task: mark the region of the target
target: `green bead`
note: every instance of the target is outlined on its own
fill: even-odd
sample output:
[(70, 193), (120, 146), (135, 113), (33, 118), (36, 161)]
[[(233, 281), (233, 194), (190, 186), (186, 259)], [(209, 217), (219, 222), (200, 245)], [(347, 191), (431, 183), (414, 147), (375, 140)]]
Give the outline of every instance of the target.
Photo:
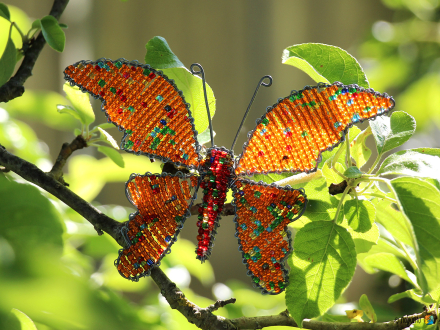
[(209, 224), (207, 222), (203, 222), (202, 224), (202, 228), (204, 229), (208, 229), (209, 228)]
[(110, 90), (114, 95), (116, 92), (116, 88), (112, 87), (111, 86)]
[(132, 106), (129, 106), (128, 109), (130, 112), (134, 112), (135, 110), (136, 109)]
[(203, 215), (201, 214), (198, 215), (198, 220), (203, 220)]
[(129, 140), (129, 141), (126, 142), (124, 146), (124, 148), (128, 149), (132, 147), (134, 144), (134, 142)]
[(245, 253), (244, 256), (245, 259), (249, 259), (250, 257), (249, 253)]
[(269, 119), (265, 118), (262, 120), (262, 122), (266, 127), (268, 125), (269, 121)]
[(260, 225), (259, 227), (258, 225), (258, 230), (261, 234), (265, 229), (264, 226)]
[(255, 256), (257, 259), (261, 259), (262, 256), (260, 252), (259, 252), (255, 254)]
[(270, 281), (269, 284), (272, 289), (274, 288), (275, 284), (273, 281)]
[(209, 203), (205, 202), (202, 204), (203, 208), (207, 208), (208, 204)]
[(99, 86), (103, 87), (107, 84), (106, 83), (102, 78), (101, 81), (100, 79), (98, 83), (99, 85)]
[(261, 194), (261, 192), (257, 191), (256, 192), (255, 190), (254, 195), (256, 198), (260, 198)]
[(284, 289), (285, 285), (285, 283), (281, 281), (280, 282), (279, 280), (278, 285), (280, 289)]
[(170, 140), (169, 142), (170, 144), (175, 145), (176, 143), (174, 140)]
[(122, 63), (118, 61), (113, 64), (119, 69), (122, 67)]
[(241, 197), (240, 200), (240, 202), (244, 204), (246, 201), (247, 200), (243, 197)]
[(147, 76), (151, 73), (151, 71), (147, 69), (144, 69), (143, 74)]
[(349, 88), (349, 92), (353, 94), (354, 93), (356, 92), (356, 89), (352, 87), (353, 88)]
[(270, 206), (268, 206), (267, 209), (268, 210), (271, 212), (273, 212), (273, 208)]
[(175, 221), (179, 223), (180, 222), (184, 219), (183, 218), (182, 216), (176, 216), (175, 219)]
[(216, 211), (218, 210), (218, 205), (216, 204), (214, 205), (213, 206), (213, 210)]
[(261, 280), (257, 277), (255, 276), (251, 279), (255, 282), (254, 283), (258, 284), (260, 281)]

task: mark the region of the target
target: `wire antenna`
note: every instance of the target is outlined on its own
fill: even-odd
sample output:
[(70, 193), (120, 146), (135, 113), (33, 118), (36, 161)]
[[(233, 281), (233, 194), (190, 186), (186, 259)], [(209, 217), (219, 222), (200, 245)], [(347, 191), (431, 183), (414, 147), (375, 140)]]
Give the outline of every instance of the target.
[[(261, 86), (270, 87), (272, 84), (273, 80), (271, 76), (270, 75), (266, 75), (261, 78), (256, 88), (251, 100), (249, 104), (242, 120), (239, 127), (231, 147), (230, 150), (233, 150), (234, 147), (239, 134), (242, 127), (251, 107), (260, 87)], [(263, 82), (265, 78), (270, 79), (268, 83)]]
[[(205, 76), (203, 68), (200, 64), (196, 63), (193, 63), (190, 67), (191, 73), (194, 75), (201, 75), (203, 86), (205, 102), (206, 107), (207, 111), (209, 125), (210, 133), (211, 146), (213, 147), (214, 145), (214, 140), (212, 124), (210, 112), (208, 102), (206, 88), (206, 83)], [(198, 71), (194, 69), (195, 68), (199, 69), (198, 70)]]

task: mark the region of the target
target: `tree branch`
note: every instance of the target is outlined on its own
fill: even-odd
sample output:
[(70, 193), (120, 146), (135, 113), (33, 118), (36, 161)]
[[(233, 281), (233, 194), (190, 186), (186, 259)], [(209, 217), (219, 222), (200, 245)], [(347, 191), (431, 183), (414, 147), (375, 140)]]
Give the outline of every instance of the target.
[[(24, 50), (24, 58), (19, 68), (14, 76), (9, 79), (9, 81), (0, 87), (0, 102), (7, 102), (22, 95), (25, 90), (23, 86), (26, 80), (32, 75), (32, 71), (36, 61), (46, 43), (41, 31), (38, 36), (34, 39), (29, 40), (29, 45), (23, 45)], [(69, 0), (55, 0), (49, 14), (53, 16), (58, 20), (68, 4)]]
[(63, 180), (63, 168), (68, 158), (74, 151), (82, 148), (87, 147), (87, 143), (82, 135), (78, 135), (71, 143), (64, 143), (59, 154), (57, 159), (51, 170), (48, 174), (61, 183), (66, 186), (70, 186)]

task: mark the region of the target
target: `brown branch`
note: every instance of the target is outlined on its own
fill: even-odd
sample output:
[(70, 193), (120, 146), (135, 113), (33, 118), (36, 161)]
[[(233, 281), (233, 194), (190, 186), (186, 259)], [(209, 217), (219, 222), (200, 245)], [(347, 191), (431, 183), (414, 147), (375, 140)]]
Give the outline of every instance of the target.
[[(220, 216), (236, 215), (235, 214), (235, 208), (232, 204), (228, 203), (226, 205), (225, 203), (221, 212), (220, 211)], [(203, 205), (200, 203), (192, 206), (190, 209), (191, 214), (198, 214), (198, 209)]]
[(41, 170), (33, 164), (26, 161), (8, 152), (4, 147), (0, 145), (0, 164), (19, 175), (24, 179), (35, 184), (48, 192), (52, 194), (81, 215), (94, 226), (100, 236), (103, 231), (107, 233), (115, 239), (122, 247), (126, 244), (121, 234), (120, 230), (122, 223), (116, 221), (102, 213), (51, 176)]
[(57, 159), (51, 170), (48, 174), (61, 183), (66, 186), (69, 184), (65, 182), (63, 178), (63, 168), (66, 162), (68, 157), (76, 150), (81, 149), (87, 147), (87, 143), (85, 139), (84, 139), (82, 135), (78, 135), (71, 143), (64, 143), (59, 154)]
[[(46, 43), (46, 42), (41, 32), (35, 39), (31, 39), (27, 45), (23, 45), (24, 50), (24, 58), (19, 68), (14, 76), (9, 79), (9, 81), (0, 87), (0, 102), (7, 102), (22, 95), (25, 90), (23, 86), (26, 80), (32, 75), (32, 71), (36, 61)], [(68, 4), (69, 0), (55, 0), (49, 14), (53, 16), (58, 20)]]

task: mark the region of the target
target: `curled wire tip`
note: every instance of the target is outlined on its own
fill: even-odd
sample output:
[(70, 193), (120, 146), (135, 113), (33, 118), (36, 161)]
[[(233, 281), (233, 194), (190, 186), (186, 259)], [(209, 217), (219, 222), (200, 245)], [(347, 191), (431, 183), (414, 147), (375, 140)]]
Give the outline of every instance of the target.
[[(267, 75), (263, 76), (260, 80), (259, 85), (265, 86), (266, 87), (270, 87), (272, 85), (273, 79), (270, 75)], [(267, 83), (263, 81), (267, 78), (270, 81)]]
[[(191, 72), (193, 75), (197, 75), (202, 74), (203, 76), (204, 72), (203, 67), (198, 63), (193, 63), (190, 67)], [(197, 68), (198, 70), (197, 72), (194, 68)]]

